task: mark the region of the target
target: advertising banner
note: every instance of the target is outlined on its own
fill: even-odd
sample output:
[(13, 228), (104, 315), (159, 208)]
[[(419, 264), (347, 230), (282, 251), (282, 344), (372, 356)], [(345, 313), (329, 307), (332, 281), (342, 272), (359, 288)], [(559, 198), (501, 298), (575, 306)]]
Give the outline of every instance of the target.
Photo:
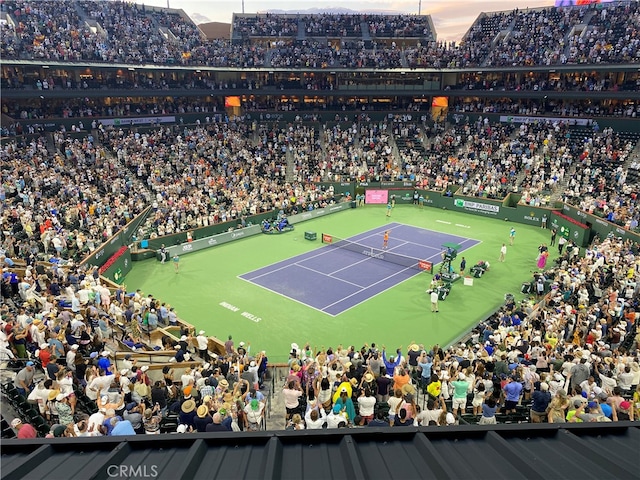
[(125, 277), (132, 267), (131, 250), (127, 247), (123, 247), (121, 251), (117, 254), (109, 258), (109, 265), (103, 265), (100, 274), (106, 278), (119, 284), (123, 282)]
[[(247, 237), (262, 233), (262, 229), (261, 225), (252, 225), (241, 229), (237, 229), (230, 232), (225, 232), (172, 246), (166, 246), (168, 260), (176, 254), (181, 255), (191, 253)], [(343, 202), (323, 208), (294, 215), (288, 217), (289, 223), (294, 224), (322, 216), (350, 209), (351, 207), (349, 202)], [(156, 258), (160, 261), (159, 246), (156, 253)]]
[(469, 200), (462, 198), (454, 198), (453, 202), (455, 209), (459, 209), (464, 210), (470, 213), (491, 216), (499, 216), (501, 208), (500, 204), (488, 203), (473, 200)]
[(300, 222), (323, 216), (352, 208), (349, 202), (342, 202), (332, 205), (325, 208), (309, 211), (294, 215), (288, 216), (289, 223), (294, 224), (300, 223)]
[(389, 190), (381, 190), (367, 189), (365, 192), (365, 204), (385, 204), (388, 202), (388, 198)]
[(590, 238), (590, 227), (559, 211), (553, 211), (550, 218), (551, 222), (549, 228), (555, 228), (559, 235), (571, 240), (579, 246), (583, 247), (588, 245)]
[(501, 123), (524, 123), (526, 124), (539, 122), (541, 121), (555, 123), (561, 123), (579, 126), (587, 126), (591, 124), (591, 120), (584, 118), (564, 118), (560, 117), (556, 118), (528, 116), (502, 115), (499, 117)]
[[(225, 243), (258, 234), (262, 231), (261, 226), (257, 225), (253, 225), (248, 227), (200, 239), (195, 240), (166, 248), (169, 259), (175, 255), (175, 254), (182, 255), (194, 252)], [(159, 260), (159, 253), (157, 257)]]

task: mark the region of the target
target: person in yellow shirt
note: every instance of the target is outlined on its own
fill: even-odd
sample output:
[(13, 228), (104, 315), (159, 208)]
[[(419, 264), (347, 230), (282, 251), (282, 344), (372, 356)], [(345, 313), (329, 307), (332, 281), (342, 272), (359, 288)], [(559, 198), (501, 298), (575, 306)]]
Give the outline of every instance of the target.
[(434, 400), (441, 396), (442, 388), (441, 382), (437, 374), (433, 373), (431, 376), (430, 382), (427, 388), (427, 392), (431, 398)]
[(556, 332), (552, 333), (547, 332), (545, 336), (545, 338), (547, 342), (552, 348), (552, 350), (555, 350), (558, 340), (557, 335), (554, 333)]

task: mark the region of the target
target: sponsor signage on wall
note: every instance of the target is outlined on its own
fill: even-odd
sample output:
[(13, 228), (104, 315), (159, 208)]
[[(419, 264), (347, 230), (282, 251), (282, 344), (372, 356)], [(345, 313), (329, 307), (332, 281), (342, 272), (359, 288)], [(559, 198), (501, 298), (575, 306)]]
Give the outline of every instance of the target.
[(500, 206), (495, 204), (491, 204), (457, 198), (454, 201), (454, 206), (474, 213), (479, 213), (489, 215), (498, 215), (500, 211)]

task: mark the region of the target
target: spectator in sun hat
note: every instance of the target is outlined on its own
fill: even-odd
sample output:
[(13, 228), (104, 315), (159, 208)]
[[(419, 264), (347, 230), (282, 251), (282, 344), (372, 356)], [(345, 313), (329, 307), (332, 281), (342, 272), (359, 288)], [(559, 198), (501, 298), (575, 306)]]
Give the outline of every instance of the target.
[(196, 432), (206, 432), (207, 425), (213, 422), (212, 416), (211, 416), (207, 405), (203, 404), (198, 407), (196, 411), (196, 415), (194, 418), (194, 424)]
[(182, 404), (180, 408), (179, 417), (180, 423), (195, 427), (195, 423), (194, 420), (196, 416), (196, 402), (191, 398), (187, 398)]
[(407, 354), (408, 362), (411, 372), (415, 372), (418, 366), (418, 359), (421, 353), (422, 348), (421, 350), (420, 346), (413, 342), (409, 347)]
[(360, 383), (360, 389), (361, 391), (367, 387), (372, 393), (375, 396), (377, 392), (377, 384), (374, 376), (370, 369), (367, 369), (362, 376)]

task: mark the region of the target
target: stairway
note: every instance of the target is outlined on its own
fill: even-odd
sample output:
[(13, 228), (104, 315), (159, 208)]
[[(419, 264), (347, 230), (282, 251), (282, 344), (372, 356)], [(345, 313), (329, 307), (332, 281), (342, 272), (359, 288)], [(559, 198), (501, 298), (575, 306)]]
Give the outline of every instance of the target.
[(292, 183), (296, 181), (296, 177), (295, 173), (296, 171), (295, 166), (296, 168), (294, 156), (291, 146), (287, 146), (286, 159), (287, 165), (286, 163), (285, 182)]

